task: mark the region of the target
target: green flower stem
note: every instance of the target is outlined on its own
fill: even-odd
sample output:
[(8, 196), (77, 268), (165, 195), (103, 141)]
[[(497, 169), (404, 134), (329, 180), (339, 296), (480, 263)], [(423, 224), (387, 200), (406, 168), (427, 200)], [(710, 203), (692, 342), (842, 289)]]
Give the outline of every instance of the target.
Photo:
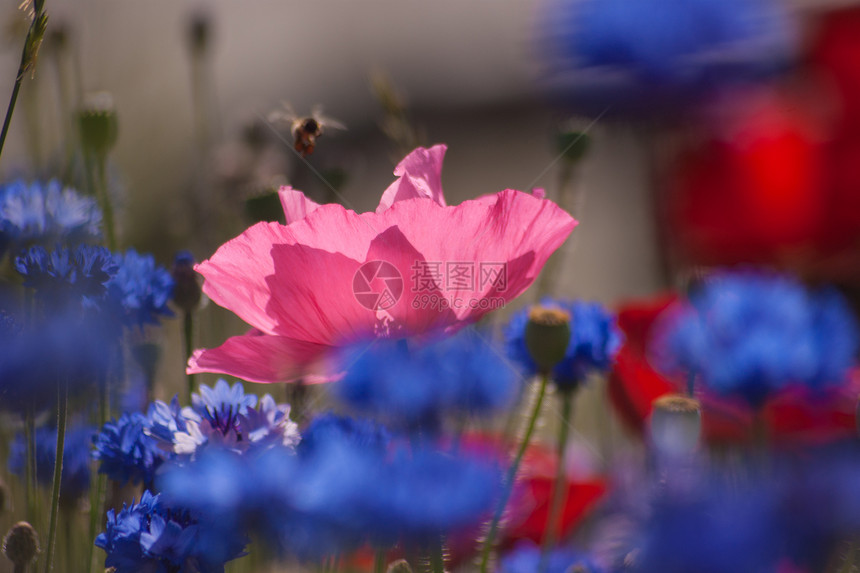
[[(189, 360), (194, 349), (193, 342), (193, 312), (185, 312), (183, 317), (184, 339), (186, 362)], [(195, 389), (195, 374), (186, 374), (187, 378), (188, 394), (188, 399), (190, 404), (191, 396)]]
[[(105, 474), (97, 473), (90, 492), (90, 508), (88, 538), (89, 550), (86, 565), (83, 571), (93, 571), (93, 563), (95, 551), (94, 541), (98, 530), (103, 509), (107, 486), (107, 480)], [(100, 432), (108, 420), (109, 414), (109, 400), (107, 375), (103, 375), (98, 384), (98, 427)]]
[(689, 397), (694, 398), (695, 396), (695, 379), (696, 375), (694, 370), (690, 370), (687, 377), (687, 390)]
[(31, 524), (35, 522), (36, 517), (34, 481), (36, 460), (35, 451), (35, 426), (34, 415), (32, 407), (28, 406), (26, 411), (24, 429), (25, 433), (26, 453), (25, 476), (27, 511), (27, 519)]
[[(538, 300), (551, 294), (556, 284), (564, 252), (560, 249), (548, 259), (538, 279), (536, 290)], [(558, 183), (559, 194), (558, 203), (562, 208), (570, 213), (575, 214), (575, 193), (571, 192), (572, 183), (574, 178), (574, 166), (570, 161), (563, 161), (559, 170)]]
[(23, 79), (27, 71), (35, 67), (38, 48), (44, 35), (47, 18), (44, 12), (44, 1), (36, 1), (34, 5), (34, 16), (27, 33), (15, 81), (0, 135), (0, 155), (4, 146)]
[(536, 427), (545, 395), (549, 379), (549, 374), (542, 374), (539, 387), (538, 393), (517, 451), (507, 473), (497, 508), (491, 521), (483, 544), (480, 565), (480, 573), (487, 573), (489, 564), (490, 555), (493, 549), (497, 532), (506, 506), (511, 495), (518, 470)]
[(116, 251), (117, 245), (113, 207), (108, 187), (106, 171), (107, 159), (104, 154), (95, 154), (94, 158), (95, 164), (95, 175), (94, 179), (97, 190), (96, 195), (101, 205), (104, 218), (107, 246), (112, 251)]
[(538, 573), (545, 571), (548, 564), (548, 556), (560, 536), (560, 520), (566, 499), (567, 485), (565, 459), (569, 435), (569, 430), (572, 418), (572, 407), (575, 390), (565, 390), (561, 392), (562, 406), (562, 413), (560, 423), (557, 446), (557, 467), (551, 497), (551, 503), (542, 544), (541, 557), (538, 569)]
[(373, 573), (385, 573), (386, 565), (386, 550), (381, 548), (377, 548), (374, 553), (374, 558)]
[(60, 492), (67, 413), (68, 391), (68, 380), (62, 380), (58, 388), (58, 409), (57, 438), (53, 479), (50, 520), (47, 549), (45, 560), (45, 573), (51, 573), (56, 542), (56, 537)]
[(441, 539), (440, 541), (429, 548), (429, 564), (431, 573), (445, 573), (445, 563), (443, 545)]

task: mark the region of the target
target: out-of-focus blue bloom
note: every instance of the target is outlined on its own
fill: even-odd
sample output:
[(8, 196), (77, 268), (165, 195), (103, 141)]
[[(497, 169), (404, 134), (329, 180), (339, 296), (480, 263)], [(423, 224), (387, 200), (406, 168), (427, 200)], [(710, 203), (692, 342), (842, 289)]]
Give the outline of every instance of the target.
[[(595, 563), (592, 559), (585, 555), (568, 549), (555, 549), (548, 554), (544, 573), (603, 573), (604, 569)], [(497, 573), (538, 573), (541, 560), (541, 549), (532, 542), (526, 541), (520, 543), (510, 552), (501, 559)]]
[(164, 268), (157, 265), (153, 256), (148, 254), (139, 254), (132, 248), (123, 253), (114, 256), (118, 270), (107, 286), (111, 298), (119, 304), (126, 325), (142, 327), (147, 324), (157, 324), (160, 316), (173, 316), (173, 312), (167, 307), (173, 291), (174, 282), (169, 272)]
[(422, 544), (437, 540), (449, 532), (477, 524), (489, 513), (500, 489), (501, 479), (499, 468), (492, 462), (481, 458), (452, 455), (424, 447), (410, 451), (402, 447), (390, 452), (381, 452), (362, 448), (352, 442), (334, 439), (317, 447), (311, 455), (304, 456), (292, 493), (291, 505), (318, 524), (324, 524), (348, 538), (367, 539), (374, 545), (384, 547), (400, 541)]
[(83, 244), (79, 244), (73, 248), (58, 248), (50, 252), (39, 246), (32, 247), (15, 259), (15, 267), (24, 278), (24, 285), (36, 290), (40, 297), (54, 305), (60, 302), (86, 299), (92, 301), (102, 299), (106, 292), (106, 284), (118, 270), (109, 250), (103, 247)]
[(51, 405), (57, 399), (57, 385), (65, 379), (73, 393), (82, 391), (95, 380), (103, 378), (111, 350), (116, 343), (115, 332), (100, 313), (82, 310), (79, 303), (73, 303), (65, 307), (56, 307), (51, 311), (24, 321), (22, 313), (18, 313), (18, 323), (26, 326), (12, 330), (0, 330), (0, 400), (0, 408), (21, 412), (30, 407), (37, 409)]
[(701, 483), (697, 491), (675, 496), (671, 490), (654, 503), (652, 517), (642, 526), (642, 537), (635, 555), (633, 571), (637, 573), (686, 573), (690, 571), (705, 573), (775, 573), (777, 564), (780, 560), (782, 529), (773, 488), (768, 488), (763, 482), (754, 488), (751, 484)]
[(784, 5), (775, 0), (568, 0), (555, 0), (551, 5), (541, 30), (548, 58), (548, 65), (555, 86), (589, 112), (598, 112), (609, 104), (621, 109), (670, 106), (727, 85), (746, 83), (786, 68), (796, 52), (797, 30)]
[(275, 550), (282, 550), (287, 524), (297, 519), (289, 503), (292, 487), (285, 487), (285, 483), (293, 484), (296, 477), (296, 455), (291, 449), (274, 447), (263, 451), (258, 455), (245, 455), (223, 448), (208, 448), (190, 462), (168, 466), (159, 474), (158, 483), (166, 503), (172, 507), (185, 507), (212, 526), (211, 542), (217, 546), (219, 539), (227, 540), (241, 538), (248, 534), (253, 534)]
[(92, 456), (99, 461), (99, 473), (106, 474), (108, 478), (121, 484), (128, 483), (143, 483), (146, 488), (151, 487), (155, 472), (165, 459), (171, 456), (172, 452), (159, 448), (157, 440), (150, 436), (147, 430), (150, 425), (149, 419), (145, 415), (138, 413), (125, 413), (118, 419), (106, 423), (94, 440), (95, 449)]
[(346, 373), (342, 380), (332, 386), (334, 394), (357, 411), (378, 417), (396, 426), (413, 425), (433, 429), (446, 414), (469, 413), (478, 414), (500, 409), (509, 406), (515, 394), (515, 374), (502, 358), (502, 351), (478, 335), (468, 331), (439, 342), (410, 346), (404, 341), (377, 341), (368, 347), (362, 346), (351, 348), (340, 359)]
[(310, 455), (318, 448), (331, 441), (344, 441), (353, 443), (362, 449), (370, 449), (382, 452), (388, 447), (392, 439), (391, 435), (384, 427), (366, 419), (358, 419), (327, 413), (315, 417), (302, 432), (302, 440), (298, 447), (299, 456)]
[(780, 521), (786, 531), (785, 549), (793, 561), (808, 571), (823, 571), (842, 542), (860, 530), (860, 491), (857, 486), (860, 481), (860, 451), (855, 441), (847, 443), (835, 444), (802, 453), (799, 457), (787, 456), (775, 462), (773, 474), (780, 479), (771, 479), (767, 485), (772, 490), (778, 492), (780, 499)]
[[(95, 432), (94, 428), (86, 426), (76, 426), (68, 429), (65, 435), (61, 487), (62, 495), (67, 499), (77, 499), (86, 494), (89, 488), (90, 474), (89, 464), (90, 458), (90, 449)], [(56, 449), (57, 429), (44, 427), (38, 429), (35, 434), (37, 482), (42, 485), (48, 487), (52, 485)], [(8, 471), (24, 478), (26, 467), (26, 442), (23, 434), (17, 434), (11, 445), (8, 462)]]
[(772, 393), (792, 384), (801, 384), (815, 390), (842, 384), (854, 363), (858, 345), (858, 327), (847, 304), (834, 290), (808, 291), (802, 284), (787, 276), (749, 272), (729, 272), (716, 275), (691, 294), (689, 303), (669, 309), (659, 325), (654, 350), (660, 364), (667, 371), (687, 371), (698, 375), (707, 386), (721, 393), (740, 396), (757, 408)]
[(33, 243), (46, 245), (78, 243), (98, 239), (101, 234), (102, 215), (95, 199), (80, 196), (71, 189), (64, 189), (59, 181), (54, 180), (45, 184), (37, 182), (28, 184), (20, 180), (0, 186), (0, 255), (11, 244), (20, 247)]
[(380, 547), (390, 546), (399, 541), (418, 543), (436, 541), (448, 532), (479, 523), (492, 508), (501, 480), (499, 468), (490, 461), (451, 455), (428, 449), (387, 451), (381, 448), (368, 448), (346, 432), (334, 431), (314, 435), (315, 444), (298, 455), (284, 447), (273, 447), (255, 455), (241, 455), (219, 448), (209, 448), (187, 463), (168, 466), (159, 476), (158, 483), (169, 503), (190, 508), (204, 519), (222, 524), (227, 537), (242, 527), (263, 538), (272, 549), (306, 560), (348, 551), (368, 542)]
[[(587, 376), (592, 373), (605, 372), (610, 368), (622, 342), (622, 335), (616, 324), (616, 317), (599, 304), (580, 301), (546, 300), (541, 301), (542, 306), (562, 309), (570, 315), (570, 324), (571, 336), (564, 359), (553, 370), (552, 379), (560, 388), (574, 388), (586, 380)], [(508, 354), (511, 358), (524, 367), (527, 373), (534, 376), (538, 371), (538, 367), (531, 358), (525, 342), (525, 330), (528, 319), (529, 309), (525, 308), (514, 314), (505, 330)]]
[(222, 544), (218, 546), (209, 543), (210, 538), (208, 524), (195, 520), (187, 511), (166, 507), (158, 497), (145, 490), (139, 503), (126, 506), (118, 513), (111, 509), (107, 515), (106, 530), (96, 538), (95, 545), (106, 551), (105, 567), (116, 567), (116, 573), (223, 573), (225, 563), (242, 555), (245, 542), (244, 538), (221, 539)]

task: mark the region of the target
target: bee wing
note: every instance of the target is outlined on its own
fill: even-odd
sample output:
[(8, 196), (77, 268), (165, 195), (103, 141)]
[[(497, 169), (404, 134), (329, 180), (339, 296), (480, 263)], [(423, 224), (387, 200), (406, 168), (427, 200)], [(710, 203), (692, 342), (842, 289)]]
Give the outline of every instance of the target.
[(281, 123), (289, 125), (292, 125), (298, 118), (293, 109), (290, 103), (286, 101), (281, 101), (281, 109), (277, 109), (270, 112), (267, 118), (271, 123)]
[(346, 130), (347, 128), (344, 124), (323, 114), (323, 107), (320, 103), (312, 107), (311, 114), (314, 119), (322, 126), (327, 129), (333, 129)]

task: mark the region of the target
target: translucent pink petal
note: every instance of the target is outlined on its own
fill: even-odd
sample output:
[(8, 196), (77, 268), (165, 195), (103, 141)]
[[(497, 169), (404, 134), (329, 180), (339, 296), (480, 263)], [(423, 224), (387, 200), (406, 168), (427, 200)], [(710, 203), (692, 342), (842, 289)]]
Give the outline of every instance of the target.
[(440, 295), (446, 297), (459, 320), (474, 320), (520, 295), (535, 279), (548, 258), (565, 240), (578, 222), (553, 202), (514, 190), (507, 190), (452, 207), (443, 208), (425, 200), (400, 201), (378, 217), (387, 222), (395, 222), (408, 242), (430, 263), (438, 263), (442, 286)]
[(398, 269), (403, 288), (396, 303), (384, 311), (392, 321), (386, 334), (391, 337), (404, 337), (441, 330), (457, 322), (457, 316), (445, 305), (437, 304), (413, 285), (412, 276), (417, 268), (421, 268), (425, 260), (424, 256), (411, 245), (398, 226), (394, 226), (381, 233), (372, 241), (366, 257), (368, 261), (386, 261)]
[(266, 383), (289, 382), (302, 378), (308, 383), (324, 382), (328, 380), (323, 358), (333, 349), (329, 346), (278, 336), (272, 336), (253, 330), (247, 334), (230, 338), (217, 348), (196, 350), (188, 360), (187, 374), (212, 372), (230, 375), (252, 382)]
[(363, 305), (357, 300), (354, 290), (354, 280), (361, 263), (344, 255), (300, 244), (274, 245), (271, 251), (276, 273), (267, 278), (271, 295), (265, 312), (278, 318), (276, 333), (294, 338), (332, 345), (374, 335), (378, 321), (375, 311)]
[(406, 156), (395, 168), (394, 175), (399, 178), (389, 186), (383, 194), (376, 212), (380, 213), (386, 210), (395, 202), (420, 197), (430, 198), (440, 206), (446, 206), (441, 183), (441, 170), (447, 146), (440, 144), (429, 148), (419, 147)]
[(203, 290), (215, 303), (232, 311), (250, 325), (268, 334), (275, 334), (278, 318), (268, 314), (266, 310), (270, 297), (269, 287), (265, 279), (274, 273), (274, 262), (269, 254), (273, 245), (283, 242), (285, 227), (276, 223), (257, 223), (239, 236), (222, 245), (211, 258), (195, 266), (195, 270), (205, 278)]
[(287, 225), (295, 221), (303, 219), (309, 214), (318, 208), (319, 204), (307, 198), (304, 193), (289, 186), (283, 186), (277, 191), (285, 214)]
[(215, 303), (232, 311), (250, 325), (268, 334), (285, 336), (325, 344), (332, 344), (338, 338), (371, 329), (376, 317), (360, 312), (367, 310), (356, 303), (352, 295), (352, 278), (360, 263), (364, 261), (370, 243), (377, 234), (376, 229), (357, 214), (338, 205), (321, 205), (305, 218), (286, 226), (275, 223), (259, 223), (220, 247), (210, 259), (194, 267), (206, 279), (202, 289)]

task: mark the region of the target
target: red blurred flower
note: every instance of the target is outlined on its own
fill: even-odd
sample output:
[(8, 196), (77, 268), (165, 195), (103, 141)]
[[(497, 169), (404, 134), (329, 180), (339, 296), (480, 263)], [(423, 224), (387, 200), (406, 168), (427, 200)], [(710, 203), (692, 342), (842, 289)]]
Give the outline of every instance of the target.
[[(519, 540), (528, 539), (540, 544), (544, 535), (558, 460), (554, 451), (537, 444), (530, 444), (522, 461), (514, 490), (506, 509), (506, 518), (499, 536), (499, 546), (504, 549), (512, 546)], [(603, 478), (596, 476), (587, 477), (568, 475), (566, 501), (562, 512), (560, 533), (562, 538), (572, 533), (597, 506), (607, 492), (607, 483)], [(509, 463), (513, 448), (512, 443), (509, 452), (504, 448), (500, 436), (480, 434), (472, 434), (462, 438), (461, 447), (467, 450), (479, 452), (484, 455), (491, 451), (504, 463)], [(460, 563), (472, 556), (478, 548), (474, 540), (479, 537), (476, 531), (465, 531), (448, 539), (448, 546), (453, 564)]]
[(670, 231), (683, 261), (704, 264), (768, 263), (786, 267), (811, 278), (860, 285), (860, 270), (850, 263), (860, 260), (860, 7), (851, 7), (830, 12), (822, 17), (814, 34), (800, 74), (802, 81), (778, 89), (762, 87), (736, 93), (720, 103), (721, 115), (705, 127), (704, 140), (681, 153), (676, 164), (671, 167), (664, 209)]
[[(625, 423), (640, 434), (644, 433), (654, 399), (668, 393), (685, 391), (685, 380), (667, 378), (653, 368), (647, 359), (647, 348), (655, 321), (659, 314), (677, 299), (677, 295), (667, 294), (651, 299), (632, 302), (619, 310), (618, 317), (619, 326), (625, 334), (625, 342), (618, 355), (614, 369), (610, 376), (608, 390), (611, 401)], [(781, 443), (815, 443), (850, 437), (856, 434), (855, 412), (857, 397), (860, 392), (860, 373), (856, 374), (848, 385), (821, 395), (813, 395), (807, 391), (796, 389), (783, 392), (766, 404), (765, 416), (773, 441)], [(731, 442), (744, 441), (752, 437), (753, 414), (743, 403), (708, 394), (696, 394), (702, 402), (704, 439), (709, 442)]]
[(684, 258), (704, 264), (726, 264), (767, 261), (783, 258), (804, 245), (818, 230), (823, 209), (821, 194), (823, 159), (819, 126), (789, 98), (776, 92), (757, 91), (727, 104), (727, 113), (720, 117), (720, 132), (712, 134), (699, 145), (683, 154), (669, 187), (666, 206), (670, 227), (678, 237)]

